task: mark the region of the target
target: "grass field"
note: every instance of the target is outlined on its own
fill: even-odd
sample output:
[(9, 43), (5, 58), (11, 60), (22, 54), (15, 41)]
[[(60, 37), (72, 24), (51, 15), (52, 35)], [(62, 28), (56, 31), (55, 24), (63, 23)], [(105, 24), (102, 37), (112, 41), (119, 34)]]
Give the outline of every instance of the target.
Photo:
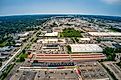
[(69, 29), (64, 29), (63, 32), (60, 33), (60, 37), (82, 37), (81, 32), (81, 31), (73, 29), (74, 28), (67, 28)]
[(15, 62), (22, 62), (20, 59), (23, 58), (25, 58), (23, 59), (27, 58), (28, 54), (26, 53), (22, 53), (17, 57), (20, 58)]

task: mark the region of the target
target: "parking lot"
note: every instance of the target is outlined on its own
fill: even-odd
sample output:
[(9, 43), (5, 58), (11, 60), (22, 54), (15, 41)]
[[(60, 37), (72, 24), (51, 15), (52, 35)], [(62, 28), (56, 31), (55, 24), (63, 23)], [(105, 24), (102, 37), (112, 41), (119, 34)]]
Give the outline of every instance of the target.
[(83, 80), (95, 80), (100, 79), (105, 80), (109, 80), (109, 78), (107, 74), (100, 64), (97, 62), (84, 62), (79, 64), (80, 66), (80, 75), (81, 75)]
[(31, 71), (33, 70), (29, 71), (20, 71), (13, 75), (10, 79), (11, 80), (79, 80), (77, 73), (72, 69), (43, 69), (36, 71)]
[(46, 71), (44, 71), (38, 72), (36, 75), (35, 80), (79, 80), (78, 77), (78, 75), (74, 72), (76, 71), (71, 70), (67, 70), (63, 69), (65, 70), (61, 70), (53, 69), (55, 70), (51, 69), (53, 70), (50, 69)]

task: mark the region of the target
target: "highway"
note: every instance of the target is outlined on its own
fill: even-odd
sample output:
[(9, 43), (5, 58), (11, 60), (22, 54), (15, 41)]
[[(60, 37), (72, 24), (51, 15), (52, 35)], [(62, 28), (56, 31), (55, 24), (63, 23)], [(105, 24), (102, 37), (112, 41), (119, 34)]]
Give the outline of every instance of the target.
[(31, 36), (32, 37), (28, 39), (26, 43), (23, 44), (17, 52), (15, 52), (15, 54), (3, 65), (2, 66), (0, 69), (0, 75), (2, 75), (2, 74), (9, 64), (11, 64), (14, 59), (15, 57), (16, 59), (16, 56), (20, 54), (22, 51), (23, 50), (24, 50), (27, 45), (33, 43), (31, 42), (30, 41), (37, 36), (35, 35), (41, 31), (41, 29), (39, 30)]

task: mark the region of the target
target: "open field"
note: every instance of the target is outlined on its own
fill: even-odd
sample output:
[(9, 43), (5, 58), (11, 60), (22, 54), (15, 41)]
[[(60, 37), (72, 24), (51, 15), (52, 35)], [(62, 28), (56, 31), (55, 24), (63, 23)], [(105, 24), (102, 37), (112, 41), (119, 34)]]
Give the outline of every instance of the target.
[(67, 28), (69, 29), (64, 29), (62, 33), (60, 33), (60, 37), (82, 37), (81, 32), (77, 30), (75, 30), (72, 28)]

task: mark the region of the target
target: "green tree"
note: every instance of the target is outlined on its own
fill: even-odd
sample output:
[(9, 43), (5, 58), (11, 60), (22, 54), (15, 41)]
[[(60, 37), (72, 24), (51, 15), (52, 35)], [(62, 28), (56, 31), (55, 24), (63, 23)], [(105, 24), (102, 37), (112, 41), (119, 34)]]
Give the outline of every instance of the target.
[(22, 54), (23, 53), (27, 52), (24, 50), (26, 49), (22, 50)]
[(79, 39), (77, 38), (75, 38), (76, 42), (79, 42)]
[(115, 59), (116, 54), (115, 53), (115, 49), (113, 48), (106, 47), (103, 51), (104, 54), (106, 54), (108, 62), (109, 61), (114, 61)]
[(69, 53), (71, 52), (71, 48), (68, 44), (67, 48)]
[(25, 60), (25, 58), (24, 57), (20, 57), (20, 62), (26, 61)]

